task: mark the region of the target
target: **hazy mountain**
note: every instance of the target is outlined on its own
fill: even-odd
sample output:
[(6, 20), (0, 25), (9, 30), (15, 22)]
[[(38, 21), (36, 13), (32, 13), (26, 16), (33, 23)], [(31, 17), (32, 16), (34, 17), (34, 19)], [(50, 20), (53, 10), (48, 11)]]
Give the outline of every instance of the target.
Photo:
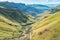
[(34, 16), (37, 16), (35, 15), (43, 12), (44, 12), (44, 11), (49, 9), (49, 7), (45, 5), (39, 4), (26, 5), (22, 3), (18, 3), (8, 2), (0, 2), (0, 6), (3, 6), (9, 8), (13, 8), (20, 9), (21, 10)]
[(37, 4), (31, 4), (27, 6), (32, 7), (36, 9), (37, 9), (38, 12), (35, 14), (36, 13), (32, 13), (36, 15), (39, 14), (44, 12), (44, 11), (49, 9), (51, 7), (45, 6), (47, 5)]
[(52, 8), (52, 7), (56, 7), (56, 6), (60, 5), (60, 4), (45, 4), (48, 6)]
[(47, 10), (51, 7), (41, 4), (29, 4), (31, 5), (27, 5), (33, 7), (40, 10)]

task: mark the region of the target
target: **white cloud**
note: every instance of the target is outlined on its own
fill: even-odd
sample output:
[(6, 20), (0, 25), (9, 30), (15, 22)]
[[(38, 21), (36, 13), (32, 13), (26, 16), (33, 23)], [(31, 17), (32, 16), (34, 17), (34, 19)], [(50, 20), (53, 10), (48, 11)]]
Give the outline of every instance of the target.
[(0, 0), (0, 1), (4, 1), (15, 2), (19, 2), (27, 4), (60, 4), (60, 0)]

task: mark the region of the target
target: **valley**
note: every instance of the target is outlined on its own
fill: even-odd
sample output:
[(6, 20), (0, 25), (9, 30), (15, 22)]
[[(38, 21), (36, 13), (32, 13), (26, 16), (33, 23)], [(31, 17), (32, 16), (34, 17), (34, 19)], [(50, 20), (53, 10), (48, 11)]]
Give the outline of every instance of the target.
[(8, 2), (0, 2), (0, 40), (60, 40), (60, 18), (59, 20), (60, 16), (60, 5), (57, 6), (55, 5), (52, 7), (51, 3), (50, 5), (36, 4), (34, 4), (26, 5), (22, 3), (18, 3)]

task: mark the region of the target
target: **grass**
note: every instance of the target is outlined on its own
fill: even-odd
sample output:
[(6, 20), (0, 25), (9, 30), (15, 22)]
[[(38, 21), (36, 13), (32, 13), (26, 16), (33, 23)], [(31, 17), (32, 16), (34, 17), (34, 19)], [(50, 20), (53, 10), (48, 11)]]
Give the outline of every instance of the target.
[[(4, 9), (1, 5), (0, 8), (0, 40), (11, 40), (15, 38), (18, 38), (22, 36), (22, 31), (24, 30), (24, 26), (25, 27), (25, 29), (27, 25), (31, 25), (33, 22), (34, 17), (25, 13), (20, 10), (19, 10), (12, 8), (5, 8), (4, 6)], [(26, 25), (26, 26), (25, 26), (25, 25)]]
[[(46, 18), (41, 21), (41, 20), (38, 21), (31, 26), (35, 26), (31, 28), (34, 29), (35, 29), (43, 26), (49, 24), (49, 23), (54, 21), (55, 20), (59, 17), (60, 19), (59, 15), (60, 17), (60, 14), (56, 15), (58, 14), (57, 13), (53, 14)], [(39, 24), (40, 24), (40, 25), (39, 26)]]
[(11, 39), (17, 37), (21, 36), (21, 31), (20, 33), (21, 29), (21, 25), (19, 23), (13, 22), (10, 20), (6, 18), (2, 15), (0, 15), (0, 40), (13, 40)]
[(60, 16), (60, 12), (55, 12), (57, 13), (53, 14), (45, 19), (42, 20), (35, 23), (37, 25), (31, 25), (33, 26), (32, 28), (33, 32), (32, 30), (32, 37), (33, 35), (32, 40), (60, 40), (60, 18), (59, 20)]

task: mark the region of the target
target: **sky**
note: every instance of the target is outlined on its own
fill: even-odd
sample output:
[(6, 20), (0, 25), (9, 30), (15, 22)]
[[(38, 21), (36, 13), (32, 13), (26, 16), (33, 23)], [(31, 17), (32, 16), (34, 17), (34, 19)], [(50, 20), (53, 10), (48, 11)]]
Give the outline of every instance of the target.
[(19, 3), (31, 4), (60, 4), (60, 0), (0, 0), (0, 3), (2, 1), (6, 1)]

